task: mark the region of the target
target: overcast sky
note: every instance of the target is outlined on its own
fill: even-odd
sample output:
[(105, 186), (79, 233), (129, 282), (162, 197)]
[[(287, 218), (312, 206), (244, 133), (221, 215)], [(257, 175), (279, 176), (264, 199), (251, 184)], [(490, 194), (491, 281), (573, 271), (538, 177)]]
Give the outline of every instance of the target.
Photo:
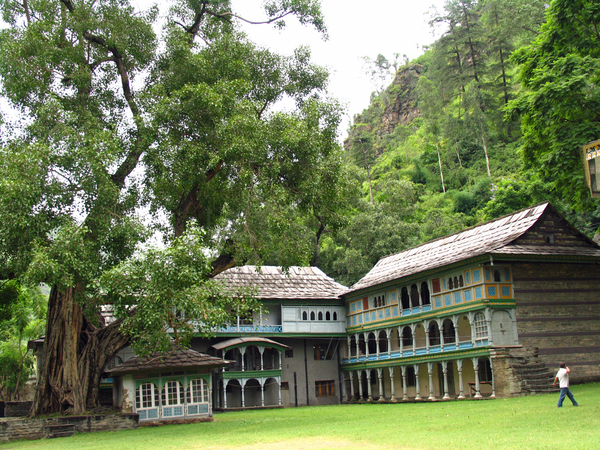
[[(441, 11), (446, 0), (322, 0), (322, 7), (328, 31), (329, 39), (323, 42), (321, 35), (312, 28), (300, 26), (294, 19), (288, 20), (286, 29), (282, 31), (275, 30), (270, 26), (252, 26), (248, 30), (248, 34), (254, 42), (271, 48), (282, 53), (289, 54), (300, 45), (307, 45), (311, 47), (314, 62), (328, 68), (330, 72), (329, 93), (347, 105), (347, 116), (340, 132), (343, 139), (351, 118), (368, 106), (371, 92), (377, 88), (365, 73), (364, 56), (374, 59), (380, 53), (392, 60), (394, 53), (405, 54), (410, 59), (414, 59), (423, 53), (422, 46), (432, 44), (436, 38), (428, 24), (430, 12), (436, 8)], [(260, 10), (261, 0), (232, 0), (236, 10), (249, 19), (256, 19)]]

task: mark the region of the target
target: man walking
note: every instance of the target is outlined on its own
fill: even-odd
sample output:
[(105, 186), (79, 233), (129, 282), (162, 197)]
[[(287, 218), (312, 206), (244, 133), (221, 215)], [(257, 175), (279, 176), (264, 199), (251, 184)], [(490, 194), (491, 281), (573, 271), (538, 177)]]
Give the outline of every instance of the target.
[(569, 388), (569, 376), (570, 370), (564, 362), (560, 364), (560, 368), (557, 373), (554, 381), (553, 386), (556, 386), (557, 381), (559, 382), (560, 392), (560, 396), (558, 402), (558, 408), (562, 407), (565, 396), (569, 398), (574, 406), (579, 406)]

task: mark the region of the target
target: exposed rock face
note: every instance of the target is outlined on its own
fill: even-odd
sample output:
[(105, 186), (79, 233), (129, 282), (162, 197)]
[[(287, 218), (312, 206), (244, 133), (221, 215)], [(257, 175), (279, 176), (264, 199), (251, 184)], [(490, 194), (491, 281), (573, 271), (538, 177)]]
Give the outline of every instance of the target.
[(397, 124), (408, 125), (414, 118), (419, 116), (420, 112), (416, 104), (417, 98), (415, 89), (420, 76), (422, 67), (416, 64), (410, 64), (399, 69), (391, 86), (387, 88), (385, 95), (390, 95), (389, 102), (385, 107), (382, 117), (382, 123), (377, 135), (381, 136), (392, 133)]

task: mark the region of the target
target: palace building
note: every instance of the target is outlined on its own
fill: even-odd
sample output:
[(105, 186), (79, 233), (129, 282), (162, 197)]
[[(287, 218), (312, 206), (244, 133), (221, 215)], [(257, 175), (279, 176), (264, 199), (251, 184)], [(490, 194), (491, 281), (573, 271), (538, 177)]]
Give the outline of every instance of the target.
[[(246, 266), (229, 269), (217, 277), (234, 288), (253, 287), (263, 306), (249, 321), (240, 319), (210, 339), (195, 338), (191, 349), (220, 361), (208, 380), (206, 372), (193, 370), (191, 379), (180, 380), (182, 392), (193, 388), (182, 383), (201, 377), (210, 393), (210, 403), (203, 411), (327, 404), (356, 401), (400, 402), (512, 396), (551, 390), (553, 374), (562, 360), (568, 363), (574, 383), (600, 379), (600, 247), (571, 225), (547, 202), (381, 259), (370, 272), (349, 289), (339, 284), (314, 267), (291, 267), (287, 270), (269, 266)], [(168, 387), (175, 375), (161, 377), (158, 369), (151, 381), (136, 379), (137, 390), (147, 382), (154, 383), (158, 393)], [(145, 394), (141, 389), (135, 402), (129, 402), (133, 413)], [(180, 394), (182, 404), (193, 396)], [(112, 373), (124, 373), (118, 365)], [(166, 397), (156, 394), (157, 403)]]

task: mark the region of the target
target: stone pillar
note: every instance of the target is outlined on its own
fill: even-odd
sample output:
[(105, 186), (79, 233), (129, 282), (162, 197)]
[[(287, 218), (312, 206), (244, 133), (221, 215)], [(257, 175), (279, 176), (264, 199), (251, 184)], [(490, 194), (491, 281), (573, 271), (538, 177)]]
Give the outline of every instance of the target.
[[(351, 402), (355, 400), (354, 396), (353, 381), (354, 372), (352, 371), (349, 372), (350, 386), (350, 400)], [(360, 383), (359, 384), (360, 386)]]
[(416, 389), (416, 395), (415, 400), (421, 400), (420, 389), (419, 370), (419, 366), (420, 365), (416, 364), (414, 366), (415, 373)]
[(436, 400), (436, 398), (434, 394), (433, 377), (433, 363), (427, 363), (429, 380), (429, 388), (430, 394), (428, 398), (428, 400)]
[(370, 370), (366, 370), (367, 380), (367, 390), (368, 396), (367, 401), (369, 402), (373, 402), (372, 392), (371, 383), (371, 372)]
[(378, 401), (380, 402), (384, 402), (385, 400), (383, 384), (383, 369), (377, 369), (377, 372), (379, 384), (379, 391), (380, 395)]
[(379, 360), (381, 351), (380, 348), (380, 333), (377, 333), (377, 335), (374, 334), (375, 338), (376, 348), (376, 359)]
[(471, 341), (474, 348), (476, 345), (476, 333), (474, 320), (474, 316), (472, 313), (469, 318), (470, 322), (471, 334)]
[(395, 392), (395, 387), (394, 378), (395, 372), (393, 367), (389, 367), (388, 370), (389, 370), (390, 380), (391, 397), (390, 400), (393, 403), (397, 402), (396, 401)]
[(246, 350), (246, 347), (242, 347), (238, 350), (240, 350), (241, 358), (241, 371), (243, 372), (245, 371), (245, 367), (244, 358)]
[(223, 408), (226, 409), (227, 409), (227, 403), (226, 388), (227, 384), (226, 380), (223, 380)]
[(425, 329), (426, 339), (426, 353), (429, 353), (430, 343), (429, 332), (429, 328), (427, 328)]
[(482, 398), (482, 396), (480, 392), (480, 382), (478, 369), (479, 365), (479, 361), (478, 358), (472, 358), (474, 368), (475, 378), (475, 388), (476, 392), (474, 398)]
[(263, 382), (260, 384), (261, 396), (261, 406), (263, 407), (265, 406), (264, 397), (264, 393), (265, 387), (264, 385), (265, 381), (263, 378)]
[(388, 359), (392, 358), (391, 357), (391, 343), (392, 329), (387, 329), (389, 330), (386, 330), (387, 341)]
[(462, 368), (463, 370), (463, 360), (458, 360), (456, 362), (457, 364), (457, 368), (459, 376), (459, 394), (458, 399), (464, 399), (465, 397), (464, 392), (463, 373)]
[(408, 400), (407, 389), (407, 381), (406, 366), (401, 366), (402, 383), (403, 389), (403, 401), (407, 401)]
[(448, 384), (448, 363), (447, 361), (443, 361), (442, 363), (443, 377), (444, 378), (443, 382), (444, 390), (443, 399), (450, 399)]
[(413, 358), (416, 354), (416, 336), (415, 338), (416, 332), (416, 326), (413, 324), (412, 323), (410, 327), (411, 331), (411, 334), (413, 346)]
[(442, 353), (444, 350), (444, 342), (445, 344), (444, 337), (443, 321), (440, 325), (440, 321), (437, 321), (438, 325), (438, 329), (440, 336), (440, 346)]
[(368, 362), (369, 359), (369, 344), (368, 335), (367, 333), (366, 338), (364, 334), (363, 334), (365, 345), (365, 355)]
[(277, 350), (279, 358), (279, 362), (278, 367), (279, 365), (279, 370), (282, 370), (282, 359), (283, 359), (281, 350)]

